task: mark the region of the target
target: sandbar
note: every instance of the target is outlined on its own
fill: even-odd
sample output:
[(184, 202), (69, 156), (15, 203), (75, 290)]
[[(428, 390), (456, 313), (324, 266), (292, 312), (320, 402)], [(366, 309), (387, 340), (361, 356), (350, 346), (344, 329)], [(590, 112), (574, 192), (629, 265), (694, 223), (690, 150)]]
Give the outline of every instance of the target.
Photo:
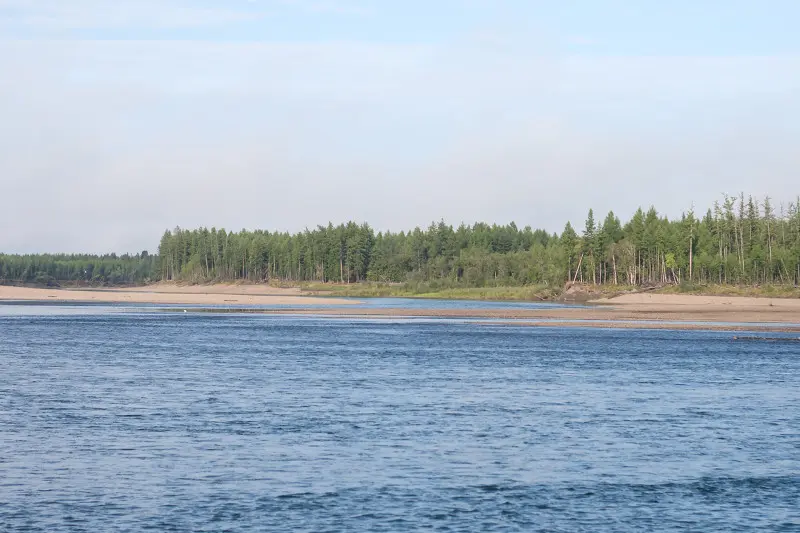
[(0, 300), (68, 302), (165, 304), (208, 305), (343, 305), (358, 303), (357, 301), (338, 298), (303, 296), (299, 289), (291, 288), (278, 288), (265, 285), (237, 285), (231, 284), (191, 285), (158, 284), (143, 287), (110, 289), (53, 289), (6, 286), (0, 286)]
[[(558, 306), (526, 309), (517, 307), (461, 309), (354, 307), (345, 304), (359, 304), (358, 300), (304, 295), (299, 288), (281, 288), (264, 285), (244, 285), (228, 284), (194, 285), (158, 284), (143, 287), (119, 289), (49, 289), (0, 286), (0, 300), (160, 304), (221, 305), (232, 307), (227, 311), (272, 314), (324, 315), (334, 317), (416, 317), (482, 319), (496, 323), (507, 322), (529, 326), (647, 328), (656, 329), (698, 329), (735, 331), (754, 330), (800, 332), (800, 299), (705, 296), (647, 293), (628, 294), (609, 299), (596, 300), (585, 306)], [(257, 305), (263, 307), (236, 309), (236, 305)], [(279, 306), (294, 305), (290, 311)], [(208, 311), (220, 311), (209, 307)]]

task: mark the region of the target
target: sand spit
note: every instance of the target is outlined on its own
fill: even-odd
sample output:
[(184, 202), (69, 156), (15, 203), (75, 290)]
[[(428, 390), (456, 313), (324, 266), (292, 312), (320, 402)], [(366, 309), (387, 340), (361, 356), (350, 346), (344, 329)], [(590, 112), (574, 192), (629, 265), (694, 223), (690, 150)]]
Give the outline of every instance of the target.
[(298, 309), (293, 313), (359, 316), (405, 316), (463, 318), (564, 320), (675, 322), (705, 322), (763, 324), (768, 323), (800, 325), (800, 300), (775, 300), (751, 298), (726, 298), (672, 295), (653, 295), (653, 298), (640, 299), (633, 295), (598, 302), (604, 304), (581, 307), (560, 307), (529, 309), (512, 308), (504, 309), (430, 309), (371, 308), (365, 309), (342, 308), (321, 310), (315, 309)]
[(245, 284), (223, 283), (192, 285), (186, 285), (171, 283), (159, 283), (138, 287), (124, 288), (100, 289), (105, 291), (118, 292), (129, 292), (159, 294), (207, 294), (249, 296), (303, 296), (301, 289), (296, 287), (288, 288), (275, 287), (261, 284)]
[(667, 309), (674, 309), (690, 307), (700, 307), (708, 309), (753, 309), (770, 308), (793, 309), (800, 311), (800, 299), (782, 298), (707, 296), (673, 294), (641, 293), (631, 293), (608, 299), (597, 299), (589, 303), (603, 305), (622, 306), (629, 308), (654, 309), (658, 308)]
[[(328, 319), (366, 319), (375, 318), (398, 319), (429, 318), (478, 319), (475, 323), (480, 325), (499, 326), (553, 328), (571, 327), (588, 328), (675, 330), (781, 333), (800, 333), (800, 323), (786, 322), (788, 323), (774, 322), (765, 323), (753, 322), (732, 323), (710, 321), (705, 318), (695, 321), (652, 321), (648, 319), (619, 319), (606, 317), (602, 319), (577, 317), (559, 320), (549, 316), (530, 316), (525, 313), (499, 313), (495, 310), (476, 310), (468, 312), (456, 312), (452, 310), (435, 311), (414, 309), (243, 309), (231, 308), (227, 309), (195, 308), (188, 311), (192, 313), (216, 313), (278, 315), (295, 315), (324, 317)], [(800, 342), (800, 337), (774, 339)]]
[[(662, 322), (622, 321), (600, 321), (566, 322), (553, 321), (541, 322), (513, 321), (495, 321), (491, 322), (481, 322), (481, 324), (488, 325), (519, 327), (557, 328), (568, 327), (619, 329), (677, 330), (739, 332), (782, 333), (800, 333), (800, 326), (784, 325), (767, 326), (758, 324), (738, 325), (732, 325), (721, 323), (705, 323), (701, 324), (689, 322), (681, 323)], [(757, 341), (772, 342), (776, 341), (795, 342), (800, 342), (800, 337), (781, 338), (741, 338), (733, 337), (732, 340), (739, 341)]]
[[(586, 307), (559, 307), (531, 309), (422, 309), (330, 307), (337, 305), (359, 303), (354, 300), (306, 296), (298, 289), (284, 289), (261, 285), (228, 285), (224, 284), (185, 286), (170, 284), (159, 284), (140, 288), (91, 290), (43, 289), (0, 286), (0, 300), (211, 305), (259, 305), (268, 307), (260, 309), (229, 308), (229, 312), (253, 312), (267, 314), (323, 315), (337, 317), (426, 317), (480, 319), (491, 321), (507, 320), (516, 325), (639, 328), (664, 329), (693, 329), (735, 331), (800, 331), (800, 299), (788, 299), (651, 294), (630, 294), (610, 299), (599, 300)], [(295, 305), (296, 309), (268, 308), (280, 305)]]
[(169, 304), (206, 305), (341, 305), (358, 303), (352, 300), (303, 296), (298, 289), (283, 289), (258, 285), (214, 285), (200, 286), (155, 285), (128, 289), (101, 289), (97, 290), (47, 289), (20, 287), (0, 286), (0, 300), (70, 302), (113, 303)]
[[(575, 308), (534, 309), (417, 309), (389, 308), (337, 308), (317, 309), (301, 308), (288, 310), (282, 309), (227, 309), (226, 312), (282, 315), (289, 313), (295, 315), (323, 316), (334, 318), (423, 318), (479, 319), (481, 324), (507, 325), (537, 327), (583, 327), (636, 329), (663, 329), (741, 331), (800, 332), (800, 310), (749, 309), (739, 311), (704, 309), (699, 311), (694, 309), (674, 310), (655, 309), (646, 311), (598, 307)], [(193, 312), (219, 312), (214, 309), (194, 309)]]

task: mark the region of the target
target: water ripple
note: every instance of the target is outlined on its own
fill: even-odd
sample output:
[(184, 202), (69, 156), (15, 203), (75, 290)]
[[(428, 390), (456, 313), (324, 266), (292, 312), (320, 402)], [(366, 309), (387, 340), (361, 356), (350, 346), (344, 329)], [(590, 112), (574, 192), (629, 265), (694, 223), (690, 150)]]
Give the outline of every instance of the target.
[(178, 532), (343, 531), (800, 531), (800, 359), (793, 346), (776, 343), (730, 343), (725, 333), (510, 328), (443, 322), (392, 323), (253, 316), (130, 315), (98, 312), (89, 314), (0, 317), (0, 531), (174, 531)]

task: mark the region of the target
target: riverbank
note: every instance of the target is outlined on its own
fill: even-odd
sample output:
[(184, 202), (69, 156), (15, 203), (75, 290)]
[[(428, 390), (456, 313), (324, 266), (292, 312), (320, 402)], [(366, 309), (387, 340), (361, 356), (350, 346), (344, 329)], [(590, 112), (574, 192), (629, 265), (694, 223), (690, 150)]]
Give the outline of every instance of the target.
[[(352, 284), (326, 283), (302, 283), (298, 287), (307, 294), (362, 298), (377, 297), (506, 301), (557, 301), (571, 303), (584, 302), (627, 294), (642, 294), (645, 290), (625, 285), (612, 285), (570, 284), (566, 289), (550, 285), (507, 286), (487, 287), (445, 287), (429, 283), (387, 283), (364, 282)], [(647, 294), (659, 294), (705, 296), (734, 296), (764, 298), (800, 299), (800, 288), (786, 285), (742, 286), (712, 285), (685, 285), (680, 286), (668, 285), (658, 288), (646, 289)]]
[[(747, 331), (769, 331), (800, 332), (800, 301), (784, 301), (784, 305), (773, 305), (726, 299), (718, 301), (693, 301), (693, 297), (674, 298), (665, 295), (646, 303), (632, 302), (625, 299), (619, 302), (605, 301), (598, 305), (528, 309), (524, 308), (444, 309), (420, 308), (363, 308), (359, 307), (307, 308), (291, 309), (291, 314), (345, 318), (429, 318), (478, 319), (487, 324), (505, 324), (521, 326), (560, 327), (583, 327)], [(227, 309), (227, 313), (286, 314), (286, 309), (237, 309)], [(194, 309), (195, 312), (220, 312), (213, 309)]]
[(158, 304), (218, 305), (339, 305), (355, 304), (357, 301), (340, 298), (322, 298), (305, 295), (297, 288), (281, 288), (264, 285), (239, 285), (229, 284), (195, 285), (157, 284), (140, 287), (102, 289), (60, 289), (0, 286), (0, 300), (50, 302), (125, 303)]
[(427, 283), (413, 284), (397, 284), (365, 282), (354, 284), (337, 284), (305, 283), (300, 285), (301, 289), (308, 294), (363, 298), (407, 298), (506, 301), (554, 301), (561, 295), (561, 288), (544, 285), (484, 287), (469, 287), (447, 288), (433, 286)]
[[(288, 311), (282, 306), (291, 305), (293, 314), (339, 317), (417, 317), (479, 319), (500, 323), (506, 321), (520, 325), (538, 326), (627, 327), (686, 329), (721, 329), (733, 331), (768, 329), (772, 331), (800, 331), (800, 299), (723, 296), (702, 296), (682, 294), (635, 293), (593, 300), (587, 306), (546, 306), (538, 308), (502, 307), (494, 306), (444, 309), (422, 306), (411, 308), (361, 306), (358, 300), (330, 297), (311, 296), (299, 288), (282, 288), (265, 285), (238, 285), (230, 284), (196, 285), (157, 284), (143, 287), (108, 289), (49, 289), (0, 286), (0, 300), (107, 303), (176, 304), (218, 306), (228, 306), (227, 312), (247, 312), (267, 314), (283, 314)], [(194, 311), (221, 311), (211, 307)], [(261, 307), (237, 308), (236, 305)]]

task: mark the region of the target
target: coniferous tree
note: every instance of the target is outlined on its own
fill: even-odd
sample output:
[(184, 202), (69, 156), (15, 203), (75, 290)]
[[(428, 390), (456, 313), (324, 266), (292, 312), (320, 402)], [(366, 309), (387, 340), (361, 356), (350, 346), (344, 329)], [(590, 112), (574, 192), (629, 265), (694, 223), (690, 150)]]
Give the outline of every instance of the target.
[(471, 286), (545, 284), (556, 286), (575, 280), (621, 284), (669, 283), (800, 284), (800, 198), (774, 209), (772, 199), (757, 200), (741, 194), (735, 197), (725, 195), (699, 220), (692, 209), (674, 221), (658, 214), (655, 208), (638, 209), (625, 224), (611, 211), (598, 226), (590, 209), (580, 237), (568, 221), (560, 235), (511, 223), (504, 225), (478, 223), (455, 228), (441, 221), (409, 231), (376, 233), (369, 225), (355, 223), (321, 226), (294, 234), (258, 230), (229, 232), (222, 228), (188, 230), (178, 227), (161, 235), (157, 254), (91, 255), (0, 255), (0, 283), (79, 284), (132, 284), (158, 280), (194, 282), (233, 281), (262, 282), (272, 281), (357, 283), (363, 281), (425, 283), (440, 286)]

